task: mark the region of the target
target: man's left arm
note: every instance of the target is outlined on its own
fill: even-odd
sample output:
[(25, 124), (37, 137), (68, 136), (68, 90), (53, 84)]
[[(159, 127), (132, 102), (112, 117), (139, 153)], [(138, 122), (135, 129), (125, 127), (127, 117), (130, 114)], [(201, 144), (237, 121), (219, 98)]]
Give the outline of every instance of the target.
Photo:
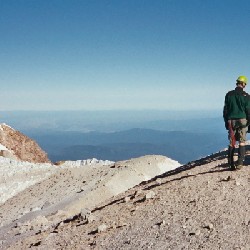
[(223, 112), (223, 116), (226, 130), (227, 129), (228, 130), (229, 129), (228, 124), (228, 116), (227, 101), (227, 96), (226, 94), (224, 105)]

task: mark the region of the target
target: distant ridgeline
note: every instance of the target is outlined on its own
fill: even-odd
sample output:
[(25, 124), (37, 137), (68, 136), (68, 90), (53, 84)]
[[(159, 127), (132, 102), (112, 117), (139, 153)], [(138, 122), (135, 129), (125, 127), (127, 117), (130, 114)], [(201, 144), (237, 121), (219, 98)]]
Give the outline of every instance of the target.
[(68, 160), (74, 160), (94, 158), (110, 160), (115, 161), (128, 159), (133, 157), (137, 157), (150, 154), (155, 154), (164, 155), (178, 161), (183, 164), (188, 162), (218, 151), (226, 147), (227, 145), (227, 136), (223, 133), (201, 133), (178, 131), (169, 132), (146, 129), (131, 129), (131, 130), (109, 133), (92, 132), (88, 133), (72, 132), (52, 132), (40, 135), (35, 133), (33, 137), (48, 154), (49, 158), (53, 161)]
[(76, 160), (94, 158), (111, 160), (112, 161), (123, 160), (148, 154), (159, 154), (164, 155), (183, 163), (194, 160), (220, 150), (227, 146), (227, 135), (224, 125), (221, 111), (169, 111), (151, 110), (137, 111), (125, 110), (123, 111), (59, 111), (55, 112), (51, 111), (22, 111), (0, 112), (1, 117), (9, 124), (30, 137), (36, 140), (41, 147), (47, 152), (49, 157), (52, 161), (69, 160)]

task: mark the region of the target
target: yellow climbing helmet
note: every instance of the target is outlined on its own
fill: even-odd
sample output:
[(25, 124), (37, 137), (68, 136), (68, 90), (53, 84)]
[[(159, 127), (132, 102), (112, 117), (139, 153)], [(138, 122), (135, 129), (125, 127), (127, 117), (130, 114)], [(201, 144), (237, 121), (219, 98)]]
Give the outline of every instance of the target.
[(247, 84), (248, 79), (247, 78), (246, 76), (240, 76), (237, 78), (237, 82), (242, 82), (246, 84)]

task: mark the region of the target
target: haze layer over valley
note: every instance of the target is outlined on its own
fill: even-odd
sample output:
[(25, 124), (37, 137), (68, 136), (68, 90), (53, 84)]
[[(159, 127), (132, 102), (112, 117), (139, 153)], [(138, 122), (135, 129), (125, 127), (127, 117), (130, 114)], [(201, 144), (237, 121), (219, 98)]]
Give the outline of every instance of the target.
[(148, 154), (157, 154), (166, 155), (182, 163), (185, 163), (194, 159), (202, 157), (227, 146), (227, 137), (220, 111), (162, 111), (156, 110), (134, 111), (123, 111), (56, 111), (58, 112), (47, 111), (33, 112), (35, 111), (0, 112), (1, 116), (7, 123), (23, 132), (37, 141), (42, 148), (47, 152), (49, 157), (52, 161), (85, 159), (92, 158), (107, 159), (112, 161), (123, 160)]

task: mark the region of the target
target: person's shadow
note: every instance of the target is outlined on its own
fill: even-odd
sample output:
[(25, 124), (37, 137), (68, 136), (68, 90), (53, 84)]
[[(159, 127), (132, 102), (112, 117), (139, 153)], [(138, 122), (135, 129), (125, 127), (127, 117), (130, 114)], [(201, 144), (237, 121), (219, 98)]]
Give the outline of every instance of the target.
[(246, 145), (246, 153), (244, 165), (250, 165), (250, 145)]

